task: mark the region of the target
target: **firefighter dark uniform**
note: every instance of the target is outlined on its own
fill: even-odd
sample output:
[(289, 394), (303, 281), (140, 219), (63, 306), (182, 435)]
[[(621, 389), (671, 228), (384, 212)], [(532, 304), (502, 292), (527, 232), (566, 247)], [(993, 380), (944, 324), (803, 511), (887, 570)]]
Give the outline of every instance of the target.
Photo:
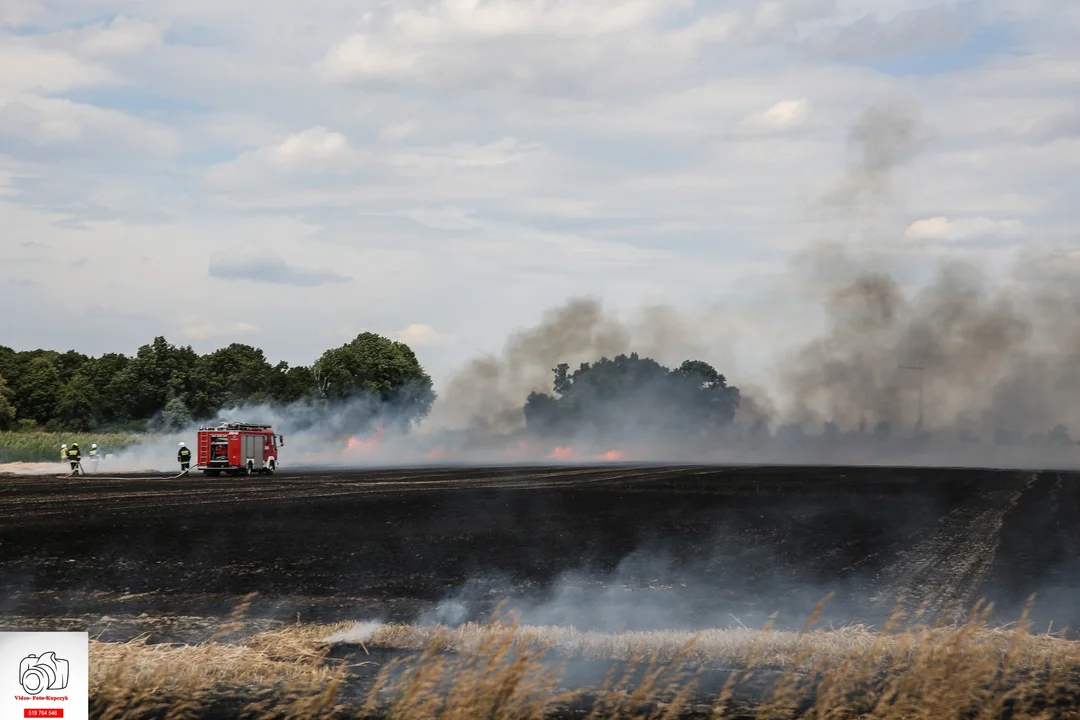
[(78, 472), (81, 459), (81, 454), (78, 448), (78, 443), (73, 443), (66, 452), (71, 466), (72, 474), (76, 474)]
[(188, 472), (190, 468), (191, 452), (187, 447), (181, 444), (177, 458), (181, 466), (181, 472)]

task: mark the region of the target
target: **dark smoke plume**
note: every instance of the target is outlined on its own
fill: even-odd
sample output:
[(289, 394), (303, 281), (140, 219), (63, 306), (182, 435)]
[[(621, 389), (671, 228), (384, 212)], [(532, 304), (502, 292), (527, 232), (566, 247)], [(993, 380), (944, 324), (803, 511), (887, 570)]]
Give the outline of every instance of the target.
[[(630, 323), (605, 312), (597, 299), (579, 298), (547, 313), (539, 325), (512, 334), (501, 354), (477, 358), (451, 380), (440, 409), (443, 419), (495, 433), (511, 433), (525, 426), (522, 408), (530, 392), (551, 393), (553, 368), (634, 352), (672, 366), (690, 357), (710, 363), (742, 391), (736, 421), (744, 440), (784, 430), (783, 437), (864, 438), (911, 438), (969, 445), (977, 441), (1000, 446), (1043, 439), (1062, 446), (1072, 443), (1069, 433), (1080, 429), (1080, 253), (1025, 253), (1005, 280), (995, 279), (975, 262), (943, 259), (930, 281), (914, 282), (896, 271), (899, 252), (876, 267), (858, 245), (817, 244), (797, 258), (785, 286), (803, 291), (805, 305), (821, 309), (826, 325), (820, 337), (782, 353), (779, 367), (766, 377), (753, 377), (763, 388), (749, 384), (727, 358), (710, 351), (733, 345), (731, 328), (741, 321), (720, 311), (700, 316), (667, 307), (646, 308)], [(871, 105), (856, 118), (847, 137), (857, 159), (827, 201), (849, 206), (879, 199), (890, 189), (895, 171), (922, 151), (931, 135), (914, 108), (900, 102)]]
[(600, 300), (592, 297), (577, 297), (546, 313), (538, 325), (512, 333), (499, 355), (488, 355), (474, 359), (452, 377), (434, 413), (437, 421), (458, 426), (466, 426), (500, 434), (510, 433), (524, 427), (523, 403), (530, 392), (552, 392), (553, 368), (563, 362), (575, 367), (579, 364), (634, 351), (661, 361), (677, 363), (703, 353), (700, 324), (687, 314), (667, 306), (652, 306), (641, 309), (627, 322), (605, 311)]
[[(1080, 431), (1080, 260), (1080, 256), (1026, 257), (1007, 284), (996, 284), (972, 263), (944, 262), (928, 286), (908, 289), (886, 271), (861, 269), (855, 254), (838, 246), (820, 246), (803, 254), (796, 262), (797, 281), (807, 290), (807, 302), (821, 307), (827, 320), (824, 334), (788, 352), (763, 389), (748, 385), (718, 361), (715, 367), (743, 390), (736, 422), (746, 430), (759, 422), (774, 430), (792, 422), (810, 434), (822, 434), (828, 422), (844, 433), (871, 432), (884, 423), (898, 436), (932, 432), (938, 440), (1005, 443), (1025, 440), (1061, 425)], [(700, 336), (692, 330), (702, 324), (672, 308), (652, 308), (633, 322), (623, 322), (592, 298), (578, 298), (548, 312), (540, 324), (513, 334), (501, 355), (475, 359), (449, 383), (445, 402), (458, 420), (487, 432), (508, 433), (524, 427), (523, 405), (530, 392), (551, 392), (553, 368), (563, 361), (572, 365), (636, 351), (647, 357), (711, 358), (700, 350), (724, 338)], [(657, 333), (649, 318), (667, 330)], [(920, 425), (920, 382), (923, 396)]]
[(848, 132), (847, 143), (855, 152), (857, 159), (835, 188), (822, 200), (826, 206), (849, 206), (865, 196), (880, 197), (889, 189), (892, 175), (897, 168), (910, 161), (924, 149), (930, 137), (915, 108), (900, 102), (872, 104), (858, 116)]
[[(973, 437), (1025, 437), (1060, 424), (1080, 428), (1080, 412), (1074, 395), (1080, 388), (1080, 317), (1076, 313), (1080, 293), (1065, 284), (1038, 282), (996, 287), (973, 265), (955, 262), (943, 265), (928, 287), (906, 293), (894, 278), (878, 272), (862, 272), (848, 282), (828, 287), (821, 298), (828, 318), (828, 331), (792, 354), (779, 379), (779, 393), (790, 399), (790, 421), (817, 427), (830, 420), (846, 430), (887, 421), (894, 429), (918, 424), (919, 383), (923, 383), (924, 430), (936, 429)], [(835, 254), (835, 249), (813, 252)], [(1029, 260), (1027, 273), (1035, 269)]]

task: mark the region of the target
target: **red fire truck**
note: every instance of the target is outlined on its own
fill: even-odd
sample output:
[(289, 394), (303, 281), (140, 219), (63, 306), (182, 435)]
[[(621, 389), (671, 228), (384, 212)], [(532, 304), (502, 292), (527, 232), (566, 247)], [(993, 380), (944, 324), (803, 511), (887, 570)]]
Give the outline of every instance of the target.
[(230, 422), (224, 422), (212, 427), (199, 427), (198, 436), (197, 469), (203, 471), (206, 476), (216, 476), (223, 473), (235, 475), (259, 473), (273, 474), (278, 466), (278, 448), (283, 446), (283, 436), (275, 435), (270, 425), (264, 425)]

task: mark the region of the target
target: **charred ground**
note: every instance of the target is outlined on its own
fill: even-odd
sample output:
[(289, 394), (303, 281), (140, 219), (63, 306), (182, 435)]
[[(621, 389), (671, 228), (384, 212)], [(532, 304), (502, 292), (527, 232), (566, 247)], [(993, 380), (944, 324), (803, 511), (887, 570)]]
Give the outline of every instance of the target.
[(254, 621), (414, 620), (425, 617), (448, 621), (477, 619), (506, 599), (523, 610), (524, 620), (608, 630), (758, 625), (777, 610), (779, 624), (799, 626), (818, 599), (833, 591), (824, 622), (881, 622), (899, 595), (935, 610), (985, 599), (995, 602), (1001, 619), (1014, 620), (1032, 593), (1036, 593), (1036, 621), (1078, 627), (1080, 612), (1072, 601), (1080, 569), (1080, 494), (1075, 474), (964, 469), (792, 467), (536, 467), (440, 468), (298, 473), (248, 479), (75, 479), (15, 477), (0, 478), (0, 573), (6, 627), (80, 626), (120, 639), (148, 629), (161, 639), (198, 641), (211, 620), (225, 616), (243, 594), (258, 593), (248, 613)]

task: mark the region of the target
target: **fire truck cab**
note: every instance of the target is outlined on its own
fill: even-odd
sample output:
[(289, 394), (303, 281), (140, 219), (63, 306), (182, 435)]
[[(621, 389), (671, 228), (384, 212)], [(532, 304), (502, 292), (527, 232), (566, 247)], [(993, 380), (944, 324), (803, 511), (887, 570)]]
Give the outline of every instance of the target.
[(260, 473), (273, 474), (278, 466), (278, 448), (283, 446), (283, 436), (275, 435), (270, 425), (225, 422), (212, 427), (200, 427), (198, 434), (197, 469), (209, 476), (216, 476), (222, 473), (237, 475)]

